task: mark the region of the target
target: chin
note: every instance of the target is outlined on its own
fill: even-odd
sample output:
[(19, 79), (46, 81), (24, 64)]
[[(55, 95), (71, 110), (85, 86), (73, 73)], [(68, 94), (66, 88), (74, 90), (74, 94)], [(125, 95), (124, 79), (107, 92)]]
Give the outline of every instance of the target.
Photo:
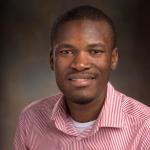
[(73, 103), (80, 105), (86, 105), (92, 102), (94, 100), (92, 99), (93, 100), (89, 99), (83, 100), (84, 99), (80, 99), (76, 100), (73, 100)]
[(72, 93), (74, 94), (70, 94), (67, 99), (69, 99), (67, 100), (77, 104), (83, 105), (88, 104), (95, 100), (97, 98), (95, 96), (86, 94), (87, 95), (83, 94), (85, 95), (81, 94), (83, 95), (79, 94), (78, 94)]

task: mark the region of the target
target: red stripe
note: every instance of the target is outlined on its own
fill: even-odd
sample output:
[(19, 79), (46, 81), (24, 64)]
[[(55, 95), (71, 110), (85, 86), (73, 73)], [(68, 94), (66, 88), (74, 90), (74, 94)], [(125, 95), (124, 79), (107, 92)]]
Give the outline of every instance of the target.
[(114, 90), (110, 83), (108, 83), (108, 87), (106, 99), (104, 105), (100, 114), (95, 124), (92, 129), (86, 129), (83, 133), (79, 134), (76, 132), (66, 114), (62, 96), (61, 94), (38, 101), (31, 104), (25, 108), (20, 117), (15, 136), (14, 143), (14, 150), (150, 150), (150, 108), (139, 102), (133, 99), (126, 96), (121, 93)]

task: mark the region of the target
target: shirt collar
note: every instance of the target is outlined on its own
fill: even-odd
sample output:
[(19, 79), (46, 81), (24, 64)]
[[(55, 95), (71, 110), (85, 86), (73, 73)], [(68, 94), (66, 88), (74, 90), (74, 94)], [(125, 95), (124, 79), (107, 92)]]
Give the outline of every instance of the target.
[(121, 128), (123, 127), (124, 115), (122, 105), (122, 97), (123, 95), (114, 89), (114, 87), (109, 83), (108, 82), (107, 89), (107, 93), (104, 104), (102, 108), (101, 112), (97, 120), (97, 128), (102, 127), (108, 127)]
[(58, 115), (59, 111), (62, 111), (60, 110), (64, 111), (64, 104), (63, 99), (63, 95), (60, 95), (60, 96), (57, 101), (56, 104), (55, 104), (53, 109), (52, 112), (50, 119), (53, 120), (55, 120), (56, 116)]
[[(119, 128), (123, 127), (124, 116), (122, 106), (122, 94), (116, 91), (110, 83), (108, 82), (107, 88), (107, 92), (104, 104), (94, 127), (95, 127), (95, 131), (99, 129), (101, 127), (110, 127)], [(66, 110), (65, 101), (64, 103), (64, 98), (63, 94), (62, 94), (55, 105), (52, 111), (51, 120), (55, 120), (55, 124), (58, 129), (63, 130), (63, 132), (67, 132), (68, 116)]]
[(54, 109), (53, 107), (51, 118), (50, 116), (51, 121), (54, 121), (54, 123), (56, 127), (56, 128), (65, 133), (71, 135), (75, 135), (77, 134), (74, 128), (72, 128), (72, 121), (71, 123), (70, 118), (68, 114), (67, 113), (66, 105), (65, 104), (64, 99), (64, 95), (62, 94), (54, 106)]

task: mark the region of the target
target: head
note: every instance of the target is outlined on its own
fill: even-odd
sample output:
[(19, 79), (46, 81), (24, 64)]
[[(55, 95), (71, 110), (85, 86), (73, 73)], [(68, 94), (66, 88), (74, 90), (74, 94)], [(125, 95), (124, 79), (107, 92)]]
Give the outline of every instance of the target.
[(116, 42), (117, 40), (115, 27), (113, 22), (111, 18), (106, 15), (103, 11), (97, 8), (90, 6), (86, 5), (82, 5), (84, 6), (81, 6), (74, 8), (69, 11), (68, 11), (57, 18), (55, 23), (53, 25), (51, 30), (50, 43), (52, 49), (53, 51), (53, 44), (55, 40), (56, 36), (56, 33), (60, 26), (61, 27), (64, 23), (76, 20), (85, 20), (100, 21), (104, 21), (109, 27), (110, 31), (110, 35), (112, 39), (112, 48), (115, 48), (116, 46)]
[(51, 45), (50, 62), (51, 68), (55, 71), (56, 81), (59, 88), (64, 94), (67, 101), (69, 103), (86, 104), (95, 101), (97, 101), (104, 98), (106, 91), (107, 84), (110, 75), (110, 71), (115, 69), (117, 65), (118, 58), (118, 54), (116, 46), (116, 34), (114, 26), (112, 20), (100, 10), (96, 8), (89, 6), (80, 6), (67, 12), (60, 17), (54, 25), (52, 29), (51, 36)]

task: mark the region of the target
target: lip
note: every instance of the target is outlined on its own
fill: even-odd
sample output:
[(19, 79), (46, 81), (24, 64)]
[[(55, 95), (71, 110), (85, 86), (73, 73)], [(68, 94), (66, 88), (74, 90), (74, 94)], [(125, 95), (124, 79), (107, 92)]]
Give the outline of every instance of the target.
[(68, 75), (67, 79), (68, 77), (68, 81), (69, 80), (84, 79), (95, 79), (96, 78), (94, 74), (88, 73), (80, 73), (76, 74), (72, 74)]
[(93, 74), (72, 74), (68, 76), (68, 80), (73, 86), (78, 87), (83, 87), (90, 86), (92, 83), (94, 79), (95, 81), (95, 75)]

